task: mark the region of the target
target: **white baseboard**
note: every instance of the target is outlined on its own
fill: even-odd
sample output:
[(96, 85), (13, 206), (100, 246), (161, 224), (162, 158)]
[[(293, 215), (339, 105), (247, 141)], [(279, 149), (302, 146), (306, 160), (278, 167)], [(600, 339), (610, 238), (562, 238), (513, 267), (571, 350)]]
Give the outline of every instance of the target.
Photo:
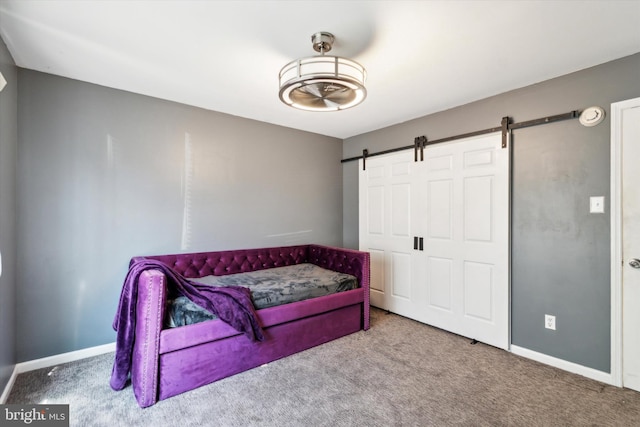
[(18, 374), (70, 362), (103, 354), (115, 351), (116, 347), (116, 342), (102, 345), (75, 351), (64, 353), (35, 360), (19, 363), (16, 366), (16, 370)]
[(512, 353), (535, 361), (561, 369), (573, 373), (598, 381), (611, 385), (616, 385), (611, 374), (571, 362), (534, 351), (514, 345), (511, 345), (510, 349)]
[(5, 404), (6, 401), (12, 388), (18, 374), (16, 369), (14, 365), (14, 368), (12, 374), (9, 379), (9, 380), (0, 396), (0, 404)]
[(0, 405), (5, 403), (14, 384), (18, 374), (35, 370), (49, 367), (71, 362), (111, 352), (115, 351), (116, 347), (116, 342), (84, 349), (65, 353), (25, 362), (19, 363), (15, 365), (13, 372), (0, 398)]

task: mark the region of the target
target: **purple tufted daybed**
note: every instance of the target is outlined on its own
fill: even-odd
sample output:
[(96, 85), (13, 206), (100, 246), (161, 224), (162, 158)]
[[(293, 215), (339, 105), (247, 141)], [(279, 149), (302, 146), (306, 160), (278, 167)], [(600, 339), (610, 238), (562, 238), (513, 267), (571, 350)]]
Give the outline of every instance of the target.
[[(141, 257), (136, 257), (131, 261), (150, 260), (159, 261), (181, 276), (193, 279), (211, 275), (220, 276), (306, 263), (314, 264), (325, 269), (356, 276), (359, 288), (254, 311), (263, 335), (263, 341), (252, 340), (219, 318), (176, 328), (165, 328), (169, 279), (160, 269), (146, 269), (137, 276), (135, 304), (131, 311), (136, 313), (131, 329), (134, 337), (130, 357), (130, 377), (136, 399), (141, 407), (148, 407), (161, 400), (361, 330), (369, 330), (369, 254), (365, 252), (311, 244), (294, 246)], [(121, 346), (120, 337), (116, 345)]]

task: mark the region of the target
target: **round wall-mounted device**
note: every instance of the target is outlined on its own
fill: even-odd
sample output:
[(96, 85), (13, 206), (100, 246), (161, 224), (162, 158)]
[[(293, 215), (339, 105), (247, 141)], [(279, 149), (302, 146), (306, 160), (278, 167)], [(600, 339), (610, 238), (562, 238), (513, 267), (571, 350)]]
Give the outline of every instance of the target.
[(595, 126), (603, 121), (605, 117), (605, 112), (603, 108), (596, 106), (592, 106), (594, 107), (589, 107), (583, 110), (580, 115), (579, 118), (580, 123), (584, 126), (590, 127)]

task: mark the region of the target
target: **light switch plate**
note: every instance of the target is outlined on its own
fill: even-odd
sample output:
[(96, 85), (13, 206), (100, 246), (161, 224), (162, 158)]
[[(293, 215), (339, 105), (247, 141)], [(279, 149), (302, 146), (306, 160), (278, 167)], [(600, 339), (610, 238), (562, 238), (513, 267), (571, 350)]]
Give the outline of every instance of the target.
[(591, 197), (590, 198), (590, 213), (604, 213), (604, 196), (593, 196)]

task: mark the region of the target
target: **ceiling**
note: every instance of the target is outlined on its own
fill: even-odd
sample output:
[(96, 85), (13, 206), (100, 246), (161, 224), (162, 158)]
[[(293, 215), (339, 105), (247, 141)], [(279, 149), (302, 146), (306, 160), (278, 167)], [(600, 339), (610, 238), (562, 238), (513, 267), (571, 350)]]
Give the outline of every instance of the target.
[[(640, 0), (624, 1), (345, 1), (58, 1), (0, 0), (0, 33), (18, 66), (257, 120), (344, 139), (623, 57), (640, 51)], [(300, 57), (317, 55), (311, 44), (311, 34), (320, 31), (332, 32), (336, 38), (331, 55), (350, 57), (367, 67), (367, 98), (362, 105), (341, 112), (310, 112), (296, 110), (281, 103), (278, 97), (278, 71), (287, 63)]]

